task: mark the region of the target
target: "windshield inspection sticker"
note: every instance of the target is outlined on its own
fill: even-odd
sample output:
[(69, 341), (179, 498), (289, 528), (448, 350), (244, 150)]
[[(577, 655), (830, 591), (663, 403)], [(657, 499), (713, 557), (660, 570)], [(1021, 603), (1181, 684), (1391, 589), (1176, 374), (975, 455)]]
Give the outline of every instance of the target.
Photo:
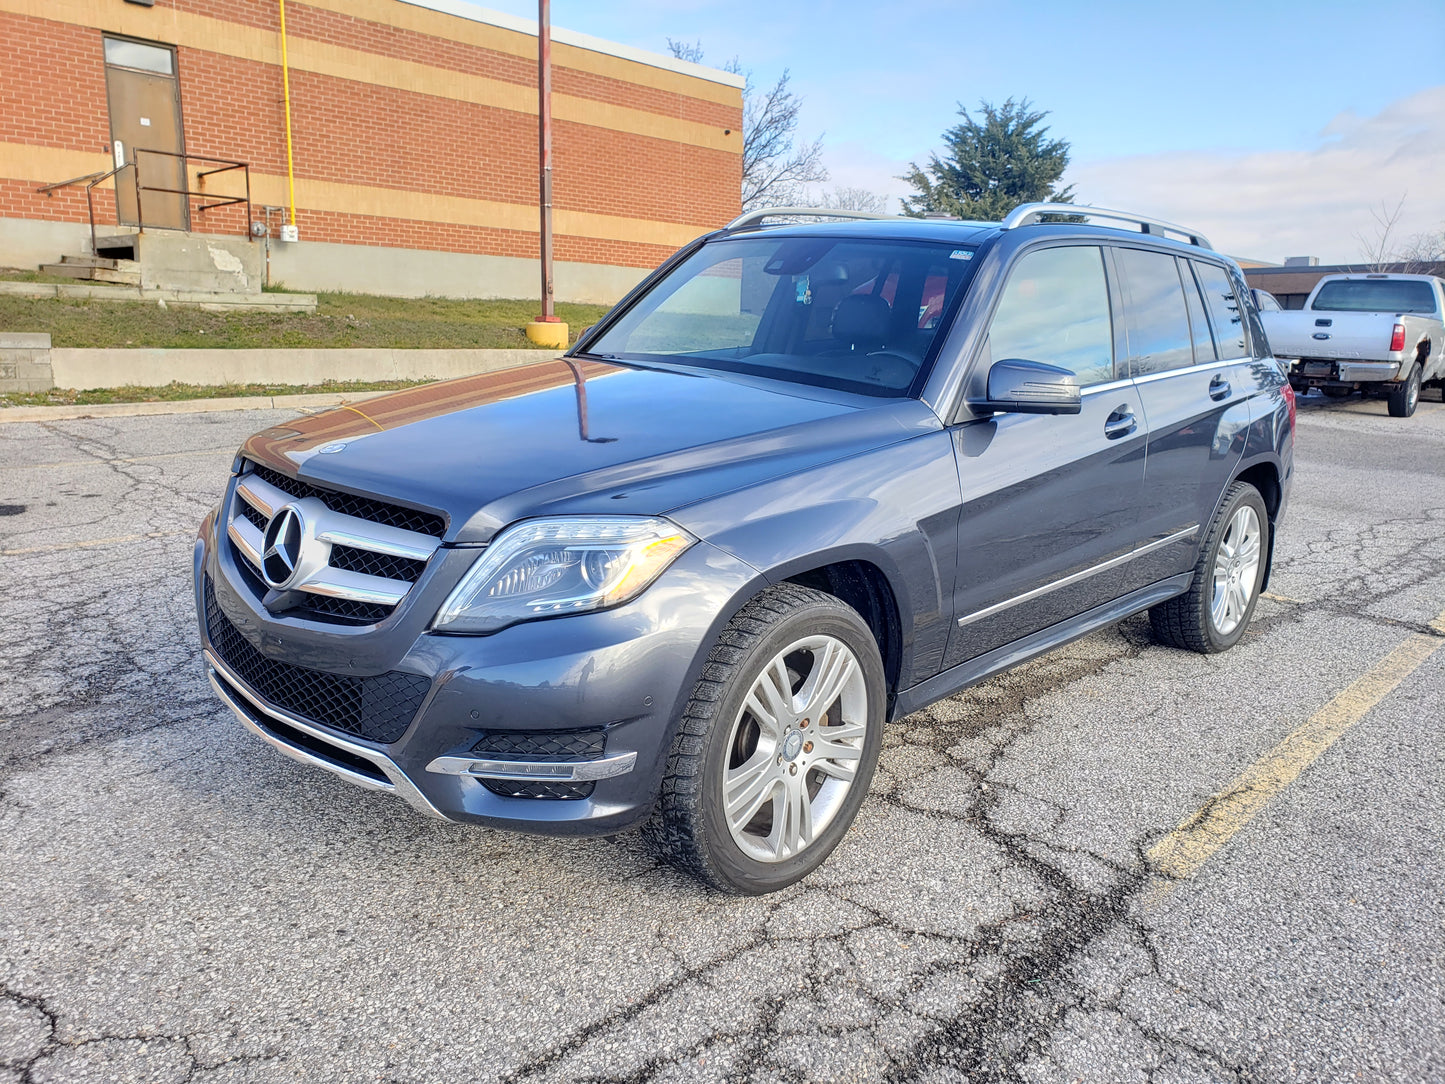
[(961, 249), (955, 250), (950, 254), (950, 259), (971, 260), (974, 254), (972, 250)]

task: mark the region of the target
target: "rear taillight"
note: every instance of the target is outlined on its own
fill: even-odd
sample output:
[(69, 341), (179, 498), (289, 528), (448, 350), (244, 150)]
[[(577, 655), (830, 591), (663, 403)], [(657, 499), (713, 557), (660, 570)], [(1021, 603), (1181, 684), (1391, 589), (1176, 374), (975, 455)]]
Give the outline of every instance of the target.
[(1389, 349), (1392, 352), (1402, 351), (1404, 349), (1405, 337), (1405, 328), (1403, 324), (1396, 323), (1393, 328)]
[(1283, 386), (1282, 391), (1287, 404), (1290, 428), (1291, 442), (1293, 442), (1296, 420), (1297, 407), (1296, 400), (1296, 393), (1293, 386), (1287, 382)]

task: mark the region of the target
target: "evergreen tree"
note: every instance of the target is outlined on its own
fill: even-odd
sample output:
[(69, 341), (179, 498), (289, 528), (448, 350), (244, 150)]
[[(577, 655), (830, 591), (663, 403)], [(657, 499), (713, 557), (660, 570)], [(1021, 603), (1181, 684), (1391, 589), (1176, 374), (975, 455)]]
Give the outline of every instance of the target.
[(959, 114), (964, 120), (943, 134), (948, 153), (944, 159), (932, 154), (926, 170), (911, 162), (909, 172), (901, 177), (917, 190), (917, 194), (903, 198), (904, 213), (917, 217), (929, 212), (942, 212), (965, 220), (998, 221), (1021, 202), (1072, 202), (1073, 187), (1061, 188), (1057, 185), (1069, 162), (1069, 143), (1058, 139), (1047, 139), (1048, 127), (1039, 127), (1048, 112), (1032, 110), (1028, 99), (1008, 99), (998, 109), (986, 100), (980, 103), (981, 117), (976, 119), (960, 103)]

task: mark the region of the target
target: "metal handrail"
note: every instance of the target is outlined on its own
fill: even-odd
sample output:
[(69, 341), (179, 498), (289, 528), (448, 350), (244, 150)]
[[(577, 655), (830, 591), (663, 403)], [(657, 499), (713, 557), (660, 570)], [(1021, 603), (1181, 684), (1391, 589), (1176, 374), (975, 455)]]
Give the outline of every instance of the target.
[(1022, 225), (1039, 223), (1045, 216), (1064, 215), (1111, 219), (1140, 226), (1144, 234), (1161, 234), (1173, 233), (1187, 238), (1191, 245), (1208, 249), (1214, 248), (1204, 235), (1190, 228), (1132, 213), (1074, 204), (1037, 202), (1022, 204), (1009, 213), (1000, 225), (1003, 230), (1012, 229)]
[(238, 169), (243, 170), (246, 195), (238, 197), (218, 197), (195, 208), (201, 213), (214, 208), (244, 203), (246, 207), (246, 235), (251, 241), (255, 239), (250, 230), (251, 210), (249, 164), (241, 161), (177, 152), (165, 151), (147, 148), (136, 148), (135, 153), (137, 201), (137, 216), (144, 230), (144, 217), (142, 207), (141, 193), (147, 191), (182, 195), (188, 198), (208, 198), (209, 193), (189, 189), (188, 185), (184, 189), (142, 184), (140, 178), (140, 158), (143, 153), (181, 159), (183, 172), (191, 161), (216, 164), (218, 168), (199, 171), (196, 176), (200, 188), (204, 189), (205, 177)]
[(104, 171), (98, 171), (36, 188), (36, 192), (51, 195), (55, 190), (104, 176)]
[[(195, 208), (199, 213), (218, 207), (244, 203), (246, 207), (246, 235), (251, 241), (256, 240), (250, 229), (251, 217), (251, 191), (248, 162), (146, 148), (134, 148), (134, 160), (116, 166), (109, 170), (87, 174), (39, 187), (35, 191), (51, 196), (59, 189), (84, 182), (92, 245), (92, 254), (96, 254), (97, 239), (93, 189), (126, 169), (132, 169), (136, 191), (136, 215), (140, 230), (145, 230), (142, 193), (148, 191), (183, 195), (188, 198), (211, 198), (210, 202)], [(143, 153), (182, 159), (184, 172), (186, 164), (192, 161), (210, 163), (218, 167), (199, 171), (196, 176), (200, 188), (204, 189), (205, 177), (238, 169), (243, 170), (245, 181), (245, 195), (234, 197), (211, 197), (204, 191), (141, 184), (139, 160)]]
[(85, 187), (92, 244), (92, 256), (98, 255), (97, 245), (95, 215), (93, 200), (93, 190), (96, 185), (115, 176), (126, 168), (132, 168), (132, 163), (123, 163), (95, 177)]

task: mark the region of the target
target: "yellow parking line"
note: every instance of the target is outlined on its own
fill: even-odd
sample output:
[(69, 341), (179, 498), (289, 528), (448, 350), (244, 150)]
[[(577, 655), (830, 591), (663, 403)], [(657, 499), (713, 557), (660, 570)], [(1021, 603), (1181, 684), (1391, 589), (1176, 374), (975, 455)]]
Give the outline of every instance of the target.
[(67, 543), (62, 543), (32, 547), (0, 550), (0, 556), (9, 557), (99, 547), (194, 533), (194, 529), (182, 529), (180, 530), (160, 531)]
[[(1419, 633), (1402, 642), (1380, 662), (1333, 699), (1148, 851), (1150, 865), (1163, 876), (1176, 880), (1191, 877), (1281, 791), (1445, 643), (1443, 638)], [(1445, 612), (1429, 626), (1445, 635)], [(1168, 892), (1166, 885), (1157, 895)]]
[(1300, 605), (1307, 604), (1305, 600), (1301, 600), (1275, 593), (1266, 591), (1261, 593), (1260, 597), (1282, 603)]

